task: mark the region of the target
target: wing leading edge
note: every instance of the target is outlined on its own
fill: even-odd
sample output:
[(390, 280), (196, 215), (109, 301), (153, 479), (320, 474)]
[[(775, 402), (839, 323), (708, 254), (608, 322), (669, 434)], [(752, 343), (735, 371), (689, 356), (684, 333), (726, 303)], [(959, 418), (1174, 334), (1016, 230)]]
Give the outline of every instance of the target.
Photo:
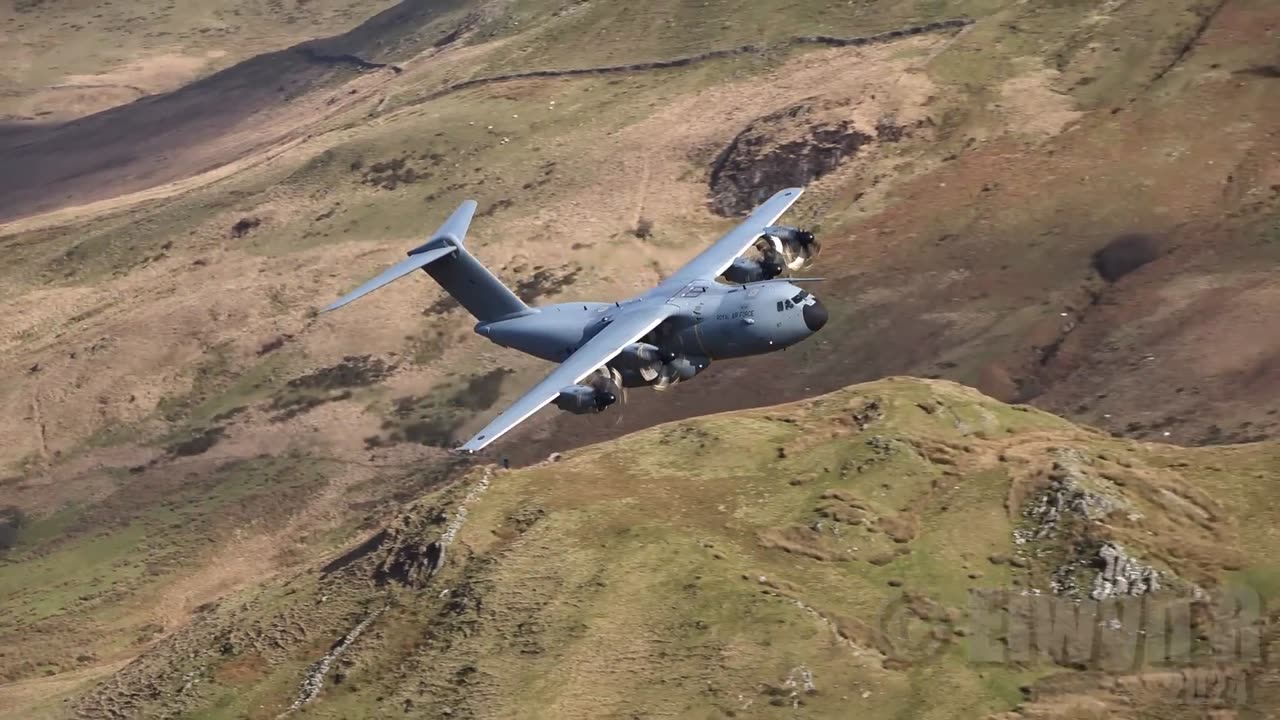
[(491, 443), (557, 397), (561, 389), (577, 383), (614, 358), (622, 349), (643, 337), (677, 311), (677, 307), (664, 301), (652, 300), (618, 312), (610, 323), (584, 344), (544, 379), (511, 405), (461, 447), (462, 451), (474, 453)]
[(690, 283), (699, 280), (711, 280), (719, 276), (760, 237), (764, 230), (774, 224), (799, 198), (804, 190), (798, 187), (784, 189), (778, 192), (759, 206), (737, 226), (658, 285), (655, 291), (675, 293)]

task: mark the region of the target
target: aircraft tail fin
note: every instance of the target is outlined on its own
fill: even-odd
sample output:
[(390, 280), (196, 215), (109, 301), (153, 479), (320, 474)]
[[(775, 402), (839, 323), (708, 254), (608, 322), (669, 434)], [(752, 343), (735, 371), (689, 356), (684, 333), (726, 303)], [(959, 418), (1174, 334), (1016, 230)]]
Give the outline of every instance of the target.
[(343, 306), (418, 269), (422, 269), (479, 321), (486, 322), (527, 313), (531, 309), (468, 252), (464, 245), (465, 236), (478, 205), (474, 200), (465, 200), (454, 212), (430, 237), (427, 242), (408, 253), (408, 257), (324, 308), (321, 312), (327, 312)]

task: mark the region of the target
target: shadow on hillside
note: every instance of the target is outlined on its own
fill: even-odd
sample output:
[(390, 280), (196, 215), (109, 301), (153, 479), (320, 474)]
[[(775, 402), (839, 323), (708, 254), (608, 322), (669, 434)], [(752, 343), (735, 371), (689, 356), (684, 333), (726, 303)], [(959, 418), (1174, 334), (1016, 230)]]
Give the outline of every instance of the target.
[(435, 29), (434, 23), (462, 4), (461, 0), (404, 0), (348, 32), (260, 55), (174, 91), (140, 98), (133, 102), (65, 123), (0, 125), (0, 222), (149, 188), (206, 171), (244, 156), (288, 134), (289, 127), (248, 134), (243, 140), (214, 148), (211, 143), (236, 128), (252, 128), (249, 120), (265, 111), (283, 106), (307, 92), (359, 72), (376, 71), (387, 66), (373, 58), (397, 59), (438, 38), (425, 36), (446, 34), (450, 28)]

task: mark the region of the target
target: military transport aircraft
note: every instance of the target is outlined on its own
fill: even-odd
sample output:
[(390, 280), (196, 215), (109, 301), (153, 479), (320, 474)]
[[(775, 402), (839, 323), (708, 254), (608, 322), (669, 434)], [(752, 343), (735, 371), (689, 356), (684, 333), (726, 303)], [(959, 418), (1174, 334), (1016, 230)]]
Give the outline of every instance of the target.
[[(575, 414), (597, 413), (614, 404), (627, 387), (651, 386), (660, 390), (695, 376), (715, 360), (757, 355), (792, 346), (824, 327), (829, 314), (816, 297), (779, 275), (806, 266), (819, 248), (812, 233), (774, 224), (803, 193), (802, 187), (781, 190), (755, 209), (743, 222), (651, 290), (619, 302), (575, 302), (529, 307), (470, 254), (462, 243), (477, 206), (474, 200), (465, 201), (425, 243), (408, 253), (408, 257), (323, 309), (327, 313), (421, 268), (478, 320), (473, 331), (493, 342), (560, 365), (460, 448), (464, 452), (478, 452), (549, 403)], [(754, 247), (757, 257), (743, 255)]]

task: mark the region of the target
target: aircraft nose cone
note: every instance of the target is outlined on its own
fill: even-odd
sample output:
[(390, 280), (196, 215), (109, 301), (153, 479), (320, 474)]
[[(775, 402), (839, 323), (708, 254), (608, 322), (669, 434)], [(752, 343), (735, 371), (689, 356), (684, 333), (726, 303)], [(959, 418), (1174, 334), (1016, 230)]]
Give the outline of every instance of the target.
[(804, 307), (802, 312), (803, 320), (811, 332), (817, 332), (826, 324), (829, 318), (828, 312), (824, 305), (819, 301), (815, 299), (813, 303)]

